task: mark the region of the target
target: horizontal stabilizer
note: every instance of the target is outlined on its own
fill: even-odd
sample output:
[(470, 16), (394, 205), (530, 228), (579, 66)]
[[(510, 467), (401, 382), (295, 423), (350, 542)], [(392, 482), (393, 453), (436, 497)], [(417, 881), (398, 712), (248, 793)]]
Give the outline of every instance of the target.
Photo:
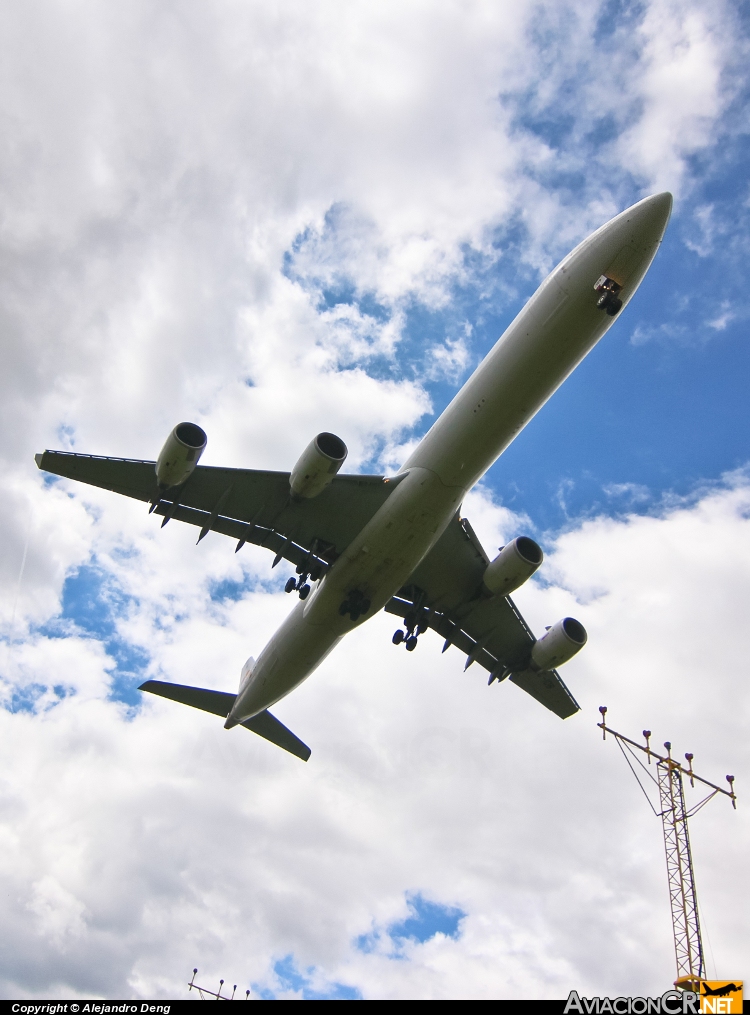
[(224, 718), (228, 715), (235, 700), (236, 695), (230, 693), (159, 681), (150, 680), (139, 686), (139, 690), (148, 692), (206, 711)]
[(311, 749), (298, 738), (267, 710), (239, 724), (307, 762), (311, 754)]
[[(159, 681), (149, 680), (140, 686), (139, 690), (149, 692), (190, 706), (226, 718), (237, 696), (230, 693)], [(240, 724), (260, 736), (305, 761), (311, 756), (311, 750), (273, 715), (266, 710)]]

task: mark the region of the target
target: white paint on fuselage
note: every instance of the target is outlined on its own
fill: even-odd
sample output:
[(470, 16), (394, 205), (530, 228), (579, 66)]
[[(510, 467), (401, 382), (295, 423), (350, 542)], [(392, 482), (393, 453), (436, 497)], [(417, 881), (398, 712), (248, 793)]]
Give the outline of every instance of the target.
[[(341, 556), (307, 599), (296, 606), (260, 655), (249, 680), (237, 698), (226, 724), (228, 728), (271, 706), (309, 676), (346, 633), (381, 609), (406, 581), (449, 524), (467, 491), (473, 486), (615, 321), (596, 306), (595, 281), (604, 273), (624, 286), (619, 296), (627, 304), (644, 275), (658, 248), (671, 211), (671, 195), (662, 193), (638, 203), (590, 235), (551, 273), (413, 452), (400, 473), (408, 473), (373, 518)], [(356, 623), (338, 613), (342, 602), (356, 588), (372, 601), (370, 611)]]

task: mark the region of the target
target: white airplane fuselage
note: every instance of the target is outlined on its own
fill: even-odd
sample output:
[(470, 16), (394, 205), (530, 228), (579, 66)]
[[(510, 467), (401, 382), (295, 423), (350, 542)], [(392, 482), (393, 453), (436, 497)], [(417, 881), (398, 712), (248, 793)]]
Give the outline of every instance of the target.
[[(229, 728), (268, 708), (308, 677), (346, 633), (379, 611), (403, 585), (443, 533), (467, 493), (615, 321), (598, 306), (594, 285), (603, 274), (623, 287), (618, 294), (624, 306), (633, 295), (655, 255), (671, 213), (672, 197), (666, 193), (649, 197), (612, 219), (581, 243), (550, 274), (428, 432), (398, 473), (402, 477), (385, 503), (329, 570), (307, 599), (299, 602), (261, 653), (225, 724)], [(338, 612), (343, 601), (356, 589), (372, 602), (367, 614), (354, 622)]]

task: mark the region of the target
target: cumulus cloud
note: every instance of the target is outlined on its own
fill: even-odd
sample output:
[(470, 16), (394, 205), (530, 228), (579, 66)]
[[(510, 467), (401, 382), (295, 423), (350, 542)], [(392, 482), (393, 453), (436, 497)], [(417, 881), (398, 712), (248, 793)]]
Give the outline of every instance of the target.
[[(573, 520), (547, 556), (546, 584), (532, 583), (517, 598), (536, 631), (572, 611), (591, 629), (591, 645), (567, 673), (585, 714), (562, 724), (512, 686), (494, 687), (428, 638), (412, 658), (390, 646), (393, 621), (382, 614), (346, 641), (319, 673), (279, 707), (279, 716), (315, 749), (307, 767), (240, 729), (226, 734), (215, 718), (159, 700), (136, 706), (135, 683), (146, 675), (234, 691), (242, 662), (263, 645), (289, 609), (264, 552), (210, 536), (195, 548), (195, 532), (173, 522), (162, 531), (141, 505), (41, 477), (31, 457), (46, 446), (151, 459), (176, 421), (192, 418), (210, 433), (205, 463), (288, 470), (315, 431), (334, 430), (347, 440), (350, 469), (393, 470), (405, 459), (426, 419), (477, 357), (474, 318), (503, 316), (521, 288), (621, 206), (656, 186), (689, 189), (690, 160), (721, 132), (738, 50), (731, 6), (653, 0), (612, 25), (607, 4), (513, 4), (240, 4), (114, 7), (92, 0), (65, 6), (34, 0), (7, 6), (0, 50), (0, 278), (2, 526), (0, 777), (0, 872), (7, 904), (0, 918), (0, 988), (5, 996), (181, 996), (191, 968), (251, 985), (256, 996), (354, 991), (365, 997), (559, 997), (572, 985), (595, 992), (659, 990), (671, 962), (658, 843), (610, 750), (597, 742), (593, 721), (603, 696), (623, 725), (660, 727), (723, 772), (728, 744), (739, 776), (745, 697), (739, 680), (741, 609), (748, 574), (747, 485), (741, 480), (645, 518)], [(740, 865), (742, 815), (717, 814), (708, 834), (695, 833), (713, 946), (741, 974), (741, 913), (722, 871)], [(490, 552), (535, 522), (505, 508), (488, 480), (463, 506)], [(397, 934), (415, 912), (464, 913), (451, 932)], [(414, 307), (441, 317), (437, 340), (410, 332)], [(639, 486), (622, 483), (615, 492), (639, 500)]]
[[(510, 684), (488, 688), (483, 671), (462, 673), (462, 660), (427, 635), (412, 657), (389, 645), (393, 619), (382, 614), (345, 641), (331, 661), (276, 710), (314, 749), (307, 766), (241, 730), (225, 734), (216, 718), (160, 700), (150, 701), (128, 721), (122, 704), (107, 699), (107, 661), (96, 641), (40, 639), (18, 663), (75, 690), (54, 704), (39, 700), (34, 711), (3, 712), (5, 842), (1, 869), (7, 897), (15, 901), (3, 918), (5, 993), (11, 995), (180, 996), (191, 967), (283, 996), (301, 996), (305, 988), (277, 974), (286, 955), (310, 991), (341, 983), (367, 997), (561, 997), (572, 983), (591, 993), (659, 992), (672, 964), (660, 832), (616, 750), (598, 739), (596, 706), (606, 702), (614, 726), (636, 735), (644, 725), (695, 756), (702, 772), (720, 781), (729, 769), (741, 780), (749, 765), (743, 735), (749, 703), (741, 681), (741, 633), (750, 577), (750, 489), (739, 482), (656, 516), (589, 520), (547, 547), (546, 586), (531, 582), (515, 598), (536, 630), (571, 612), (587, 625), (591, 642), (564, 673), (584, 711), (564, 724)], [(178, 544), (165, 551), (151, 541), (122, 561), (122, 581), (150, 578), (128, 622), (131, 638), (148, 645), (155, 670), (176, 679), (231, 689), (244, 655), (261, 644), (289, 607), (284, 593), (253, 592), (236, 601), (212, 602), (210, 573), (197, 547), (183, 574), (176, 565), (188, 553), (177, 526)], [(743, 973), (742, 860), (747, 819), (719, 801), (695, 819), (693, 835), (702, 906), (720, 966)], [(410, 894), (464, 914), (457, 931), (375, 948), (357, 943), (407, 918)], [(506, 538), (523, 524), (478, 494), (466, 511), (487, 538)], [(210, 536), (216, 555), (235, 566), (230, 542)], [(172, 601), (180, 615), (153, 606), (160, 596)], [(194, 601), (177, 592), (187, 579)]]

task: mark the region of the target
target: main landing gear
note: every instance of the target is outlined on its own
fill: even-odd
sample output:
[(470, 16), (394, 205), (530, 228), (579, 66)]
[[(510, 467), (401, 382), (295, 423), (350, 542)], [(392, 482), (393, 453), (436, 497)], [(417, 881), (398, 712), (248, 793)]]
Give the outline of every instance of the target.
[(290, 577), (285, 586), (285, 592), (289, 594), (295, 591), (297, 591), (301, 600), (305, 600), (311, 591), (311, 587), (307, 580), (318, 581), (321, 576), (322, 570), (318, 564), (308, 572), (303, 565), (299, 565), (296, 570), (298, 578)]
[(371, 603), (360, 590), (353, 590), (342, 603), (339, 609), (340, 616), (346, 616), (348, 613), (353, 623), (360, 618), (359, 617), (367, 613), (370, 609)]
[(623, 304), (622, 300), (618, 298), (618, 294), (623, 287), (608, 276), (602, 275), (597, 281), (594, 287), (595, 291), (600, 294), (597, 303), (597, 307), (604, 309), (608, 316), (613, 317), (619, 312)]
[(404, 619), (405, 631), (398, 629), (394, 634), (392, 638), (392, 644), (397, 645), (404, 643), (406, 650), (410, 652), (414, 651), (417, 646), (418, 640), (418, 635), (427, 630), (428, 625), (422, 611), (410, 611)]

